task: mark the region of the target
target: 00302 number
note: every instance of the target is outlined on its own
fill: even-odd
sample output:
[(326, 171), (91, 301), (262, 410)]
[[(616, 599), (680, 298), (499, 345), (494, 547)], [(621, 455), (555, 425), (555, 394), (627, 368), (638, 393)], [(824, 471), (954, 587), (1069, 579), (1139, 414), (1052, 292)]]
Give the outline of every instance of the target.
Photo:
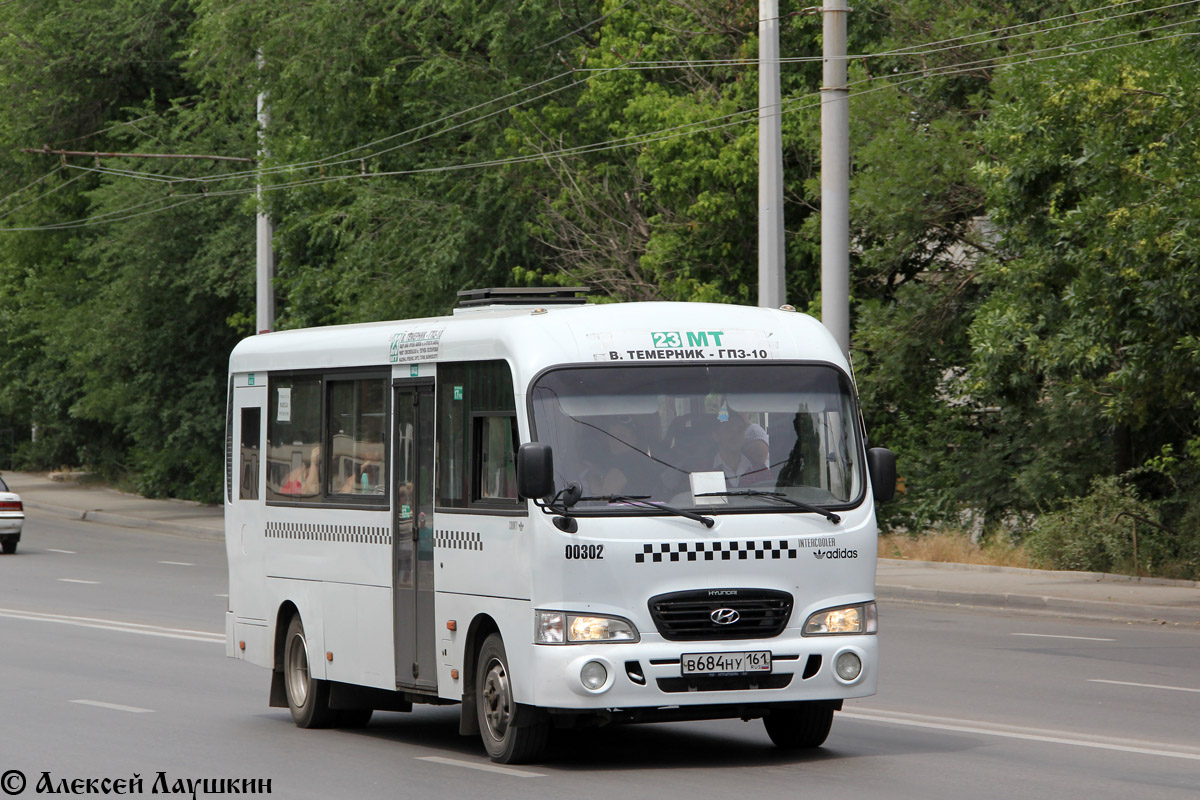
[(603, 559), (603, 555), (604, 545), (585, 545), (574, 544), (565, 546), (565, 558), (568, 560), (590, 560)]

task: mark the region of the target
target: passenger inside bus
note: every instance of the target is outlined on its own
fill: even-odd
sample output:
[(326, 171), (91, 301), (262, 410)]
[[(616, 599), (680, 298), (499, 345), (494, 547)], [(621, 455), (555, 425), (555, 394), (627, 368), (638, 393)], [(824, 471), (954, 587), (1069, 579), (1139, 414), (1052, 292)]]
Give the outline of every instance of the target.
[(724, 471), (728, 485), (734, 487), (746, 487), (770, 483), (772, 476), (768, 463), (769, 440), (766, 431), (759, 425), (750, 421), (744, 413), (727, 407), (728, 419), (720, 423), (715, 436), (717, 451), (712, 463), (712, 469)]
[(321, 445), (315, 445), (312, 450), (308, 461), (295, 468), (286, 476), (279, 489), (280, 494), (307, 496), (317, 494), (320, 488), (321, 462)]
[(348, 470), (344, 481), (337, 493), (348, 494), (360, 494), (379, 493), (383, 490), (379, 479), (379, 464), (372, 462), (365, 462), (355, 469)]

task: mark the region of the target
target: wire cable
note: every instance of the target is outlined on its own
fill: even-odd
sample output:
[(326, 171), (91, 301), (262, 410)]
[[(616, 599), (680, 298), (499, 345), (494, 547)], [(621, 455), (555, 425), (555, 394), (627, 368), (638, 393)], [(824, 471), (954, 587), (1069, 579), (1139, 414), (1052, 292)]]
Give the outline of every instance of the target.
[[(1061, 50), (1072, 47), (1088, 47), (1095, 44), (1135, 35), (1154, 32), (1200, 22), (1199, 17), (1191, 19), (1078, 42), (1070, 42), (1018, 53), (1009, 53), (969, 62), (921, 69), (872, 77), (847, 84), (848, 88), (862, 83), (886, 78), (891, 80), (916, 75), (931, 77), (941, 75), (960, 74), (978, 69), (1003, 66), (1006, 60), (1027, 58), (1031, 55)], [(163, 174), (106, 168), (71, 167), (75, 169), (86, 169), (159, 182), (198, 182), (212, 184), (226, 181), (279, 173), (285, 168), (258, 172), (244, 171), (200, 178), (172, 176)], [(693, 122), (644, 134), (636, 134), (599, 144), (603, 145), (639, 140), (645, 137), (680, 131), (708, 123), (714, 123), (740, 116), (758, 113), (757, 107), (722, 116)], [(374, 172), (367, 175), (372, 176), (408, 174), (419, 174), (426, 171), (439, 171), (440, 168), (417, 169), (410, 170)], [(278, 184), (285, 187), (312, 185), (326, 180), (324, 176)], [(426, 140), (440, 134), (440, 132), (380, 152), (376, 155)], [(792, 104), (820, 93), (785, 99), (782, 104)], [(335, 166), (347, 163), (356, 163), (364, 159), (348, 159), (344, 161), (325, 164), (325, 166)], [(564, 154), (584, 153), (592, 151), (585, 149), (567, 149)], [(1189, 0), (1176, 5), (1195, 4), (1200, 0)], [(478, 119), (489, 117), (508, 109), (501, 109)], [(469, 123), (461, 123), (446, 130), (452, 130)], [(549, 92), (538, 97), (548, 96), (554, 92)], [(490, 165), (494, 162), (477, 162)], [(588, 148), (592, 145), (586, 145), (579, 148)], [(582, 82), (577, 80), (572, 86)], [(335, 180), (345, 179), (339, 176)]]
[[(43, 193), (21, 205), (0, 214), (0, 219), (6, 218), (12, 214), (31, 205), (39, 200), (57, 192), (84, 176), (81, 174), (72, 177)], [(55, 172), (57, 172), (62, 169), (61, 165)]]
[(0, 199), (0, 205), (14, 198), (31, 188), (53, 176), (64, 169), (65, 165), (60, 165), (48, 173), (26, 185), (18, 189), (12, 193)]
[[(563, 72), (525, 87), (443, 117), (322, 158), (201, 178), (128, 170), (123, 172), (127, 177), (166, 182), (221, 182), (253, 178), (260, 180), (265, 177), (298, 170), (339, 166), (381, 156), (507, 112), (577, 86), (595, 77), (615, 71), (684, 68), (725, 65), (736, 66), (752, 66), (759, 63), (757, 59), (713, 59), (690, 61), (629, 62), (615, 67), (585, 68)], [(459, 117), (501, 101), (515, 97), (571, 75), (577, 72), (593, 73), (586, 77), (474, 118), (399, 144), (354, 158), (343, 157)], [(1007, 31), (1144, 2), (1146, 0), (1130, 0), (1115, 6), (1103, 7), (1035, 22), (1001, 28), (969, 35), (882, 53), (847, 55), (849, 61), (900, 54), (913, 57), (951, 50), (958, 47), (918, 50), (912, 48), (928, 47), (988, 34)], [(1003, 37), (964, 44), (957, 47), (974, 46), (1081, 25), (1096, 24), (1113, 19), (1196, 4), (1199, 0), (1185, 0), (1170, 5), (1115, 15)], [(781, 58), (778, 63), (810, 63), (822, 61), (823, 56)]]
[(533, 48), (530, 52), (534, 52), (553, 45), (587, 29), (598, 23), (603, 21), (617, 12), (638, 1), (636, 0), (627, 0), (626, 2), (604, 15), (588, 23), (553, 40), (544, 43)]
[[(610, 151), (627, 147), (650, 144), (682, 136), (723, 129), (748, 123), (757, 117), (758, 107), (651, 132), (585, 145), (512, 157), (469, 163), (362, 174), (356, 173), (337, 176), (319, 176), (285, 183), (262, 185), (262, 191), (276, 191), (350, 180), (438, 173), (511, 165)], [(870, 77), (848, 84), (846, 88), (883, 81), (872, 88), (849, 92), (852, 98), (936, 77), (967, 73), (986, 68), (1002, 69), (1051, 60), (1089, 55), (1093, 53), (1177, 39), (1180, 33), (1143, 40), (1093, 47), (1084, 46), (1130, 35), (1163, 30), (1200, 21), (1193, 19), (1081, 42), (1073, 42), (1019, 54), (1011, 54), (960, 64), (903, 73)], [(124, 217), (118, 216), (171, 198), (160, 198), (130, 207), (83, 219), (43, 226), (15, 228), (0, 228), (0, 231), (55, 230), (118, 221), (159, 211), (208, 197), (246, 196), (255, 192), (258, 187), (247, 187), (192, 195), (163, 209), (153, 209)], [(782, 100), (779, 114), (819, 107), (820, 100), (812, 100), (819, 92)], [(1082, 49), (1030, 58), (1032, 54), (1066, 49), (1070, 47), (1084, 47)], [(104, 169), (72, 167), (92, 171), (108, 172)], [(155, 176), (176, 181), (180, 179), (167, 176)], [(1195, 37), (1198, 33), (1184, 33), (1185, 37)]]

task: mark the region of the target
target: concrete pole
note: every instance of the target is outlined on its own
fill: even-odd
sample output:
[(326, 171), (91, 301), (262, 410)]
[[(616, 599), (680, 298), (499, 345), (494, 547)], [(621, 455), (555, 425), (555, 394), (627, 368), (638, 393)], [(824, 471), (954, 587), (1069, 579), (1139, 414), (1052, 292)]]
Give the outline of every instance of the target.
[(822, 321), (847, 356), (850, 350), (849, 313), (849, 119), (847, 77), (847, 0), (827, 0), (823, 7), (823, 84), (821, 92), (822, 170), (821, 288), (822, 294)]
[[(273, 289), (274, 261), (273, 248), (273, 225), (264, 203), (262, 180), (260, 175), (256, 188), (257, 210), (256, 243), (256, 330), (259, 334), (269, 332), (274, 328), (275, 316), (275, 299)], [(265, 94), (261, 93), (257, 95), (257, 109), (259, 148), (258, 153), (260, 166), (266, 153), (265, 144), (265, 131), (269, 122), (269, 112), (267, 107)], [(257, 57), (260, 70), (263, 64), (261, 54)]]
[(785, 302), (784, 272), (785, 268), (784, 243), (783, 180), (779, 25), (778, 0), (759, 0), (759, 187), (758, 210), (758, 303), (760, 307), (777, 308)]

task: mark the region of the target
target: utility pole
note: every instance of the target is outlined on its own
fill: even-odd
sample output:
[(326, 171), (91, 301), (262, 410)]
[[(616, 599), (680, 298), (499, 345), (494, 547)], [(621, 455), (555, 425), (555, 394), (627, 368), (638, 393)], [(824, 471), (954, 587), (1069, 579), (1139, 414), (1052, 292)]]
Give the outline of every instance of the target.
[(823, 82), (821, 90), (822, 191), (821, 196), (821, 264), (822, 320), (848, 359), (850, 350), (849, 335), (849, 119), (847, 76), (847, 0), (825, 0), (823, 8)]
[[(273, 225), (264, 203), (261, 168), (256, 187), (257, 213), (256, 239), (256, 330), (258, 334), (270, 332), (273, 328), (275, 320), (275, 300), (273, 288), (274, 263), (273, 244)], [(259, 147), (258, 158), (260, 165), (266, 155), (265, 144), (265, 132), (270, 119), (265, 94), (260, 92), (257, 96), (257, 111)], [(260, 53), (257, 58), (260, 71), (264, 63)]]
[(783, 179), (779, 23), (779, 0), (759, 0), (759, 133), (758, 254), (758, 307), (777, 308), (785, 302), (784, 270), (785, 266), (783, 197)]

